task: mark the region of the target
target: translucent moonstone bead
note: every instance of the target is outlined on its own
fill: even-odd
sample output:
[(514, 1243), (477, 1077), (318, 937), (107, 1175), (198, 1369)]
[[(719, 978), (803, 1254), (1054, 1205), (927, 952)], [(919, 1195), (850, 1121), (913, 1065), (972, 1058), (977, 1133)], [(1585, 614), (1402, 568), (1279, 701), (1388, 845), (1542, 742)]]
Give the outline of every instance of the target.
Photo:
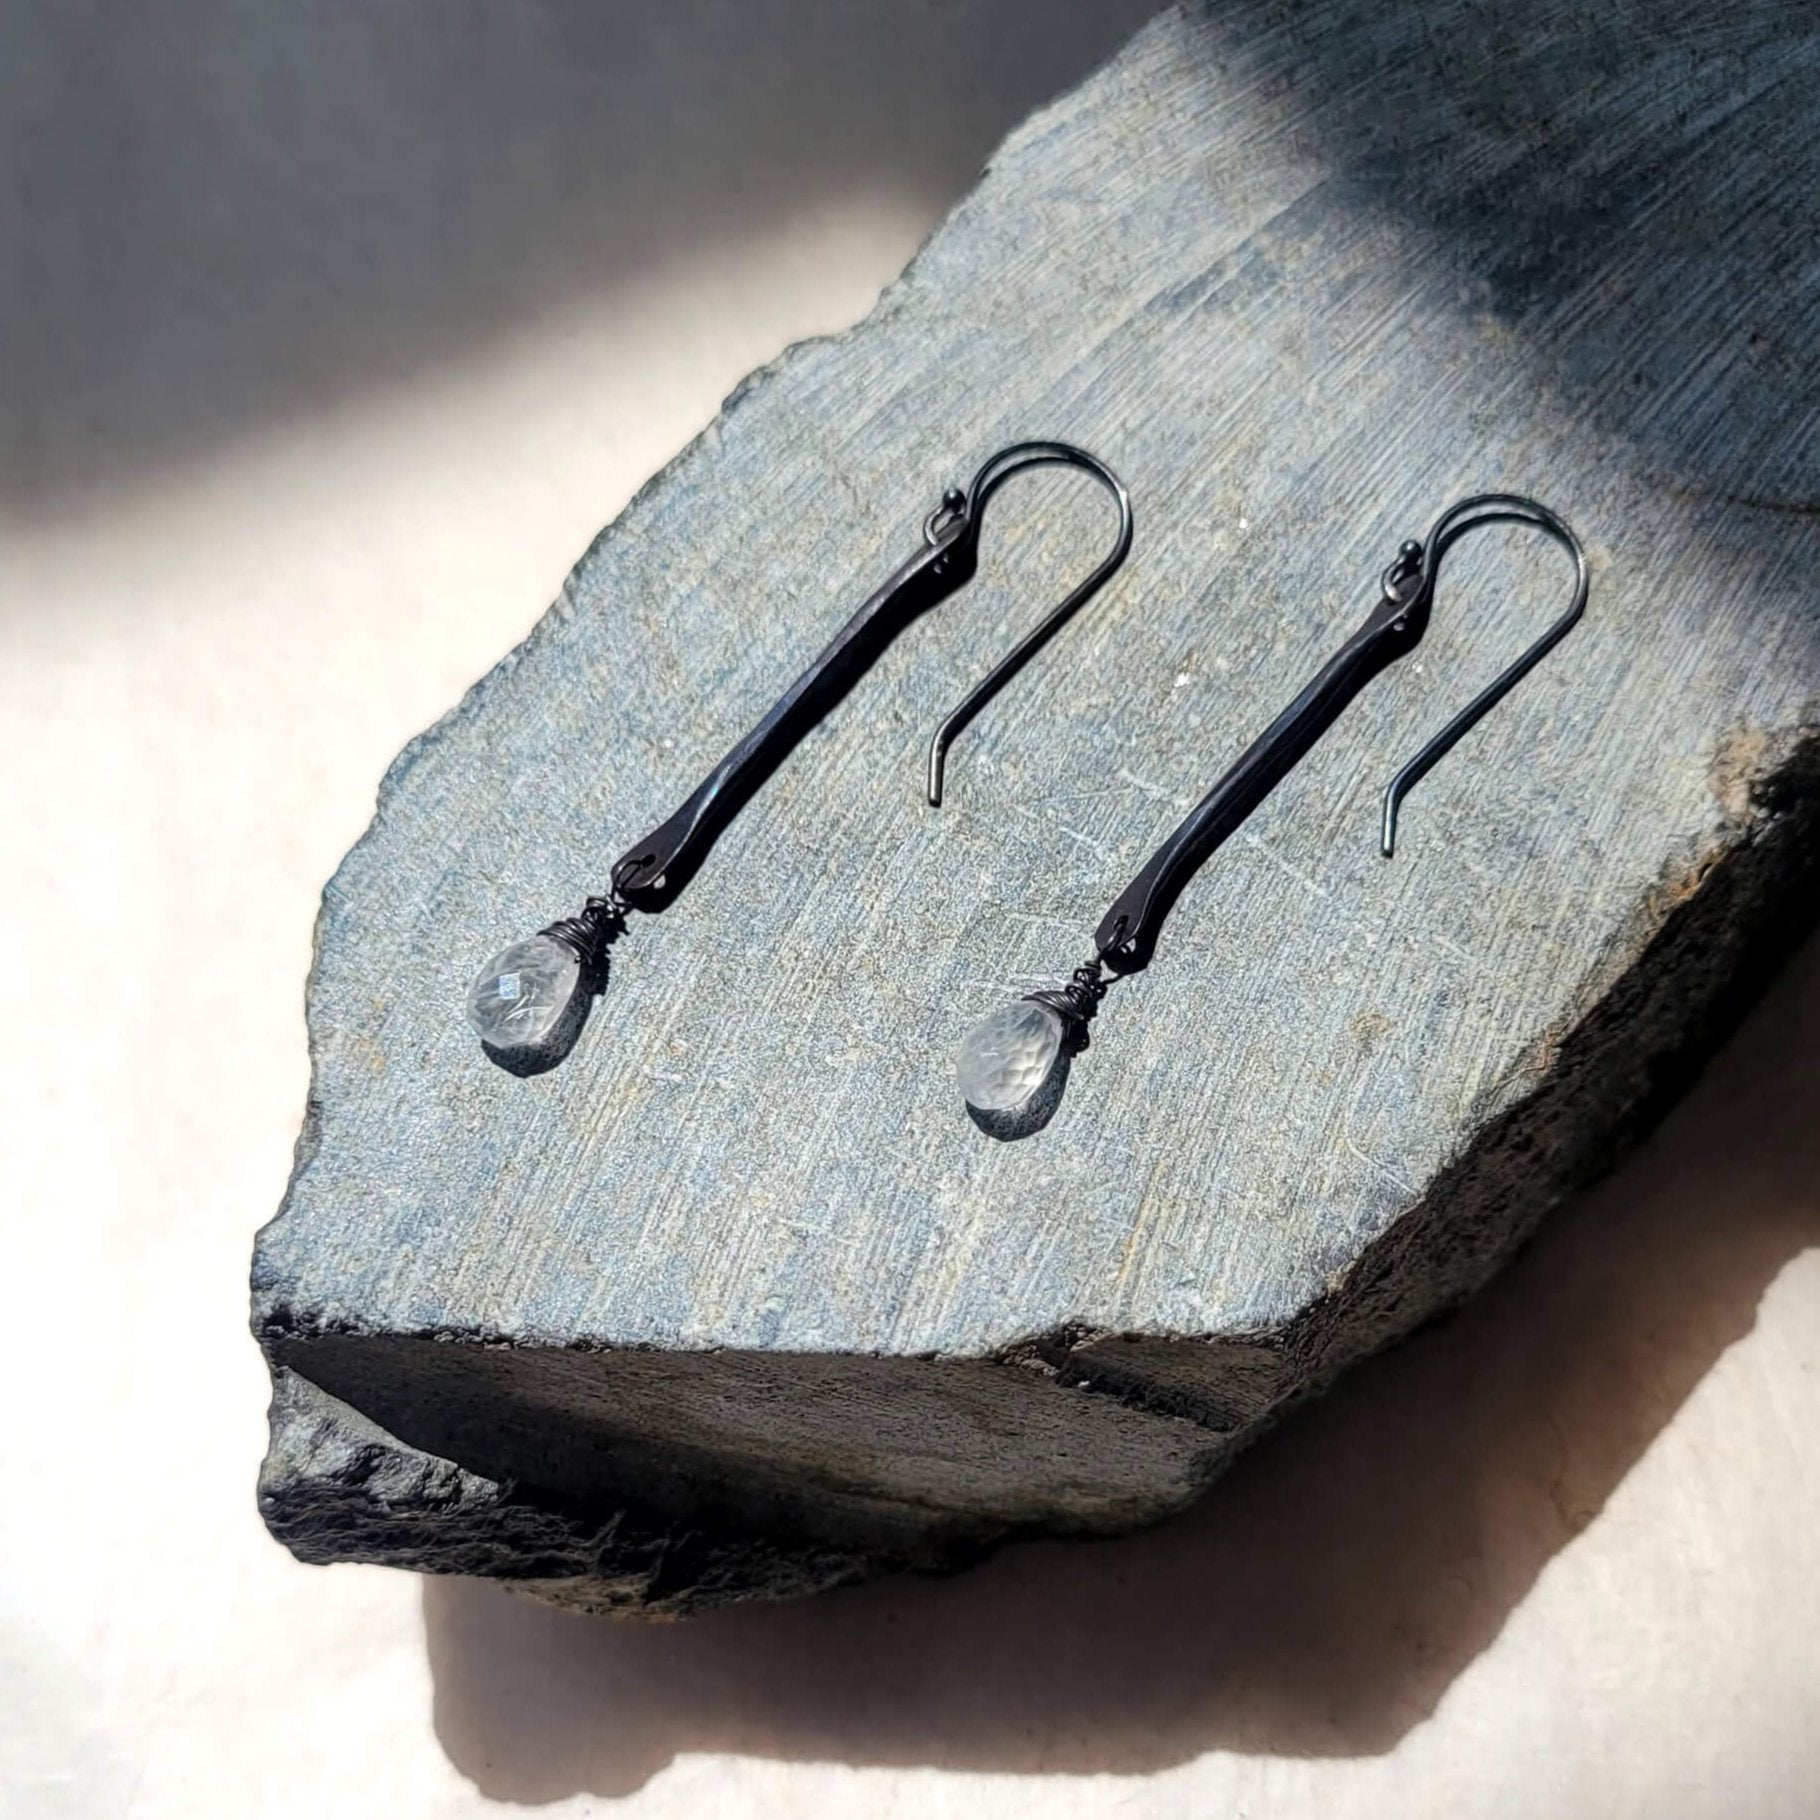
[(580, 985), (581, 965), (573, 949), (549, 936), (541, 934), (513, 943), (490, 960), (472, 986), (467, 1001), (467, 1019), (483, 1041), (496, 1049), (534, 1049), (546, 1043), (558, 1026)]
[(1061, 1017), (1047, 1006), (1023, 998), (1000, 1007), (974, 1027), (961, 1043), (957, 1066), (957, 1083), (965, 1101), (980, 1112), (1008, 1112), (1024, 1106), (1048, 1083), (1060, 1055), (1064, 1031)]

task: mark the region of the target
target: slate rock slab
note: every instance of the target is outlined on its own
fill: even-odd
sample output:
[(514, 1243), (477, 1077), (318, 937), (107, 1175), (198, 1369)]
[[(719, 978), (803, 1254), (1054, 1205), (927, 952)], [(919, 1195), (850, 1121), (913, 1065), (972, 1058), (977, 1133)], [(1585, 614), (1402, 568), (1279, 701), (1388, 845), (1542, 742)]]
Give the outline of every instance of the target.
[[(1812, 914), (1819, 797), (1820, 41), (1782, 5), (1309, 4), (1171, 10), (1094, 79), (1023, 127), (866, 323), (762, 372), (596, 542), (537, 631), (391, 769), (373, 826), (327, 888), (309, 997), (314, 1087), (289, 1194), (257, 1245), (253, 1317), (277, 1384), (261, 1507), (298, 1555), (499, 1576), (593, 1607), (656, 1612), (812, 1589), (898, 1566), (952, 1566), (1013, 1532), (1116, 1532), (1178, 1509), (1288, 1405), (1485, 1281), (1552, 1202), (1606, 1163), (1703, 1056)], [(900, 638), (734, 823), (682, 897), (619, 944), (611, 988), (567, 1062), (529, 1081), (488, 1066), (461, 1020), (468, 977), (502, 943), (576, 909), (903, 557), (945, 486), (1022, 436), (1063, 436), (1100, 452), (1132, 487), (1139, 531), (1129, 567), (957, 745), (942, 811), (920, 801), (921, 746), (943, 710), (1097, 555), (1104, 504), (1078, 476), (1025, 477), (993, 508), (979, 580)], [(1179, 816), (1358, 620), (1395, 548), (1466, 492), (1530, 490), (1577, 524), (1596, 562), (1587, 621), (1412, 797), (1396, 862), (1375, 853), (1374, 798), (1385, 776), (1560, 608), (1559, 553), (1516, 532), (1485, 535), (1451, 565), (1427, 644), (1373, 687), (1177, 904), (1152, 966), (1116, 987), (1051, 1125), (1015, 1144), (976, 1131), (953, 1090), (954, 1046), (981, 1012), (1082, 960), (1097, 916)]]

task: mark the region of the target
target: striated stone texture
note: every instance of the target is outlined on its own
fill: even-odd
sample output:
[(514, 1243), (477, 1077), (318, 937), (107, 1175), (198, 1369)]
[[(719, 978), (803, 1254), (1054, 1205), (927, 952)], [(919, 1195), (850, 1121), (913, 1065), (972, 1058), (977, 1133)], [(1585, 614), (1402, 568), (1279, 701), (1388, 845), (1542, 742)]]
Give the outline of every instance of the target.
[[(302, 1556), (496, 1575), (584, 1604), (649, 1612), (805, 1590), (894, 1566), (951, 1566), (1012, 1532), (1111, 1532), (1178, 1509), (1288, 1404), (1485, 1281), (1554, 1200), (1607, 1162), (1688, 1075), (1812, 913), (1820, 838), (1820, 457), (1812, 353), (1820, 300), (1820, 43), (1778, 0), (1595, 8), (1515, 0), (1400, 8), (1242, 1), (1166, 13), (1103, 73), (1021, 130), (870, 320), (763, 373), (589, 551), (543, 625), (388, 775), (374, 825), (327, 890), (309, 999), (314, 1085), (292, 1184), (254, 1262), (254, 1322), (279, 1384), (261, 1500), (273, 1529)], [(898, 641), (737, 819), (683, 894), (616, 945), (613, 986), (560, 1068), (523, 1080), (489, 1064), (460, 1015), (473, 959), (582, 900), (624, 842), (665, 815), (913, 543), (940, 490), (1004, 442), (1061, 435), (1102, 453), (1132, 487), (1139, 540), (1116, 584), (969, 729), (939, 813), (915, 789), (926, 731), (998, 647), (1092, 564), (1104, 526), (1082, 480), (1034, 476), (995, 505), (979, 580)], [(1424, 650), (1375, 685), (1180, 899), (1149, 969), (1114, 985), (1054, 1119), (1016, 1144), (984, 1137), (956, 1098), (952, 1056), (970, 1024), (1078, 960), (1110, 895), (1355, 623), (1399, 543), (1468, 491), (1529, 490), (1567, 514), (1594, 551), (1586, 623), (1421, 786), (1394, 863), (1376, 855), (1373, 802), (1383, 779), (1560, 607), (1555, 552), (1487, 535), (1454, 559)]]

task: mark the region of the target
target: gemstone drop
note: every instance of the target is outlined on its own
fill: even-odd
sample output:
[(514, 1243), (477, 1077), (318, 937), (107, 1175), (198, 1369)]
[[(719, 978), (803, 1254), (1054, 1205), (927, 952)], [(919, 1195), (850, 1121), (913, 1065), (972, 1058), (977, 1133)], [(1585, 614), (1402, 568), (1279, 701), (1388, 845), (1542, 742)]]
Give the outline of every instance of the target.
[(957, 1081), (965, 1101), (980, 1112), (1008, 1112), (1022, 1107), (1046, 1086), (1057, 1064), (1064, 1034), (1062, 1018), (1050, 1007), (1025, 999), (1003, 1005), (974, 1027), (963, 1040), (958, 1056)]
[(549, 936), (540, 934), (512, 944), (492, 958), (475, 981), (468, 996), (467, 1014), (470, 1024), (485, 1043), (497, 1049), (534, 1049), (546, 1043), (556, 1030), (580, 985), (581, 966), (573, 949)]

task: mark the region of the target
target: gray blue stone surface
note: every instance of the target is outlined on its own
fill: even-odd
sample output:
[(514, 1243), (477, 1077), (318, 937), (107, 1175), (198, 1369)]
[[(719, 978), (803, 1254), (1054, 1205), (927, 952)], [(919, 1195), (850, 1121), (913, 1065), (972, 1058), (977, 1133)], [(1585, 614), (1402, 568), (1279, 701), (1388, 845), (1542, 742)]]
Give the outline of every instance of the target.
[[(1443, 3), (1422, 9), (1243, 1), (1167, 11), (1107, 69), (1023, 127), (866, 323), (762, 372), (587, 552), (543, 624), (390, 770), (373, 825), (326, 890), (309, 1001), (314, 1086), (293, 1180), (254, 1260), (254, 1323), (279, 1385), (261, 1499), (270, 1525), (302, 1556), (493, 1574), (597, 1606), (667, 1611), (966, 1559), (1007, 1533), (1119, 1530), (1178, 1509), (1287, 1404), (1485, 1280), (1552, 1201), (1604, 1163), (1706, 1051), (1814, 905), (1820, 462), (1813, 355), (1820, 313), (1820, 41), (1782, 5)], [(898, 641), (737, 819), (683, 895), (617, 943), (612, 984), (563, 1065), (527, 1080), (489, 1065), (462, 1015), (476, 959), (580, 904), (626, 841), (662, 818), (905, 554), (944, 487), (1023, 436), (1063, 436), (1105, 456), (1133, 491), (1138, 541), (1122, 575), (968, 731), (938, 813), (917, 788), (927, 732), (983, 665), (1096, 560), (1104, 523), (1088, 481), (1031, 476), (995, 505), (979, 579)], [(955, 1095), (955, 1047), (993, 1006), (1066, 974), (1112, 894), (1359, 618), (1395, 549), (1461, 494), (1504, 487), (1538, 494), (1577, 525), (1596, 567), (1586, 623), (1422, 785), (1392, 864), (1376, 854), (1374, 801), (1384, 778), (1560, 608), (1556, 553), (1488, 534), (1451, 562), (1427, 643), (1373, 688), (1183, 894), (1148, 970), (1115, 984), (1055, 1117), (1017, 1144), (984, 1137)]]

